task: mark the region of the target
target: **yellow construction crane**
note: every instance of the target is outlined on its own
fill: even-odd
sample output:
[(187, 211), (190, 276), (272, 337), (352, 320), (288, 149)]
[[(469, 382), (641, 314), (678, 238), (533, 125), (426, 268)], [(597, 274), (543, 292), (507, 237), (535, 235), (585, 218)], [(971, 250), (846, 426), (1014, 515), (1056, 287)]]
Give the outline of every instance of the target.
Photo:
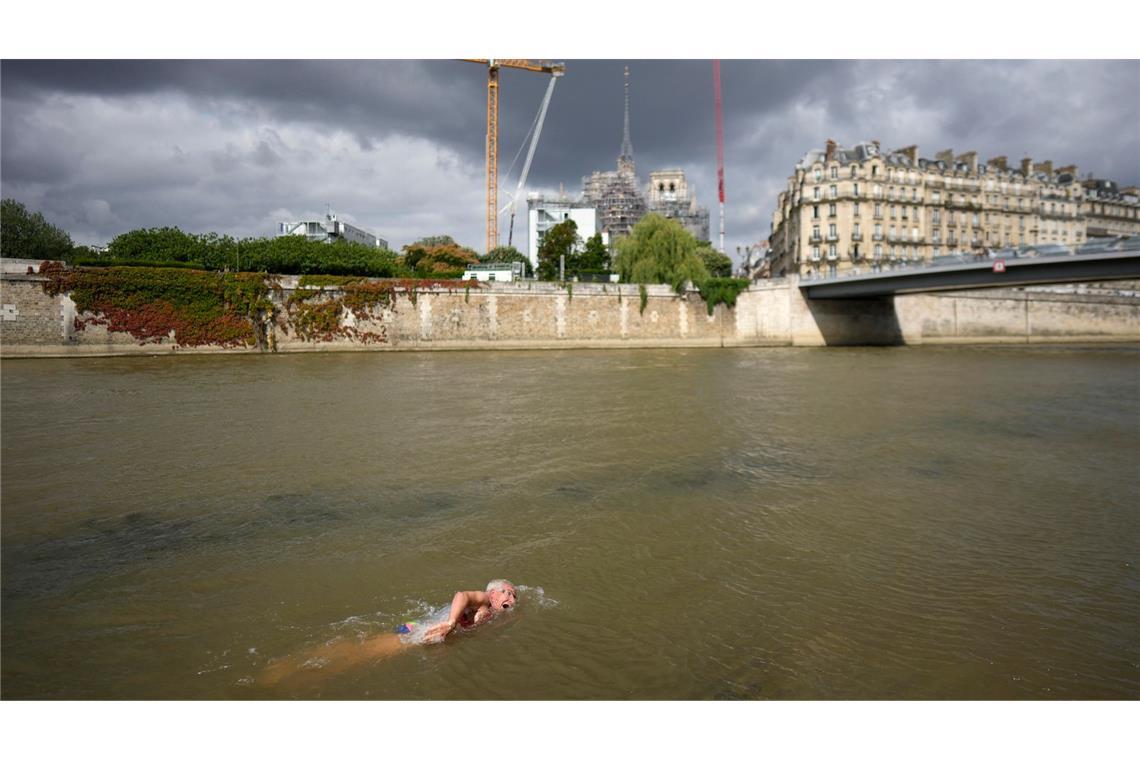
[(487, 223), (487, 253), (498, 245), (497, 217), (499, 212), (498, 205), (498, 172), (497, 168), (498, 150), (498, 113), (499, 69), (504, 67), (550, 74), (554, 77), (560, 77), (565, 71), (565, 64), (540, 61), (536, 62), (524, 59), (462, 59), (468, 61), (488, 66), (487, 119), (486, 165), (487, 199), (486, 205)]

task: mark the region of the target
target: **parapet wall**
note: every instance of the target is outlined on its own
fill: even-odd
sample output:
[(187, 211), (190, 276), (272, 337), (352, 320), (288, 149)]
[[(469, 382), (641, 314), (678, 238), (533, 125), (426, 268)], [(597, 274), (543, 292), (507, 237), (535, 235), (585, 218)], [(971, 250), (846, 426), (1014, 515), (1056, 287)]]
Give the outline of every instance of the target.
[[(792, 278), (758, 283), (740, 295), (734, 308), (718, 305), (711, 315), (696, 290), (679, 296), (666, 286), (646, 286), (644, 309), (640, 286), (607, 284), (495, 283), (470, 288), (438, 286), (416, 291), (397, 290), (389, 301), (358, 314), (341, 309), (338, 333), (316, 338), (303, 336), (292, 321), (292, 295), (300, 290), (296, 277), (280, 277), (272, 294), (274, 315), (264, 323), (265, 340), (257, 347), (180, 346), (170, 337), (144, 344), (129, 335), (94, 323), (78, 329), (75, 303), (66, 295), (48, 296), (40, 276), (26, 269), (36, 263), (5, 260), (0, 280), (0, 357), (196, 353), (228, 353), (407, 350), (534, 349), (566, 348), (880, 345), (958, 343), (1140, 341), (1140, 282), (914, 295), (867, 301), (807, 301)], [(326, 288), (315, 300), (336, 299), (340, 291)]]

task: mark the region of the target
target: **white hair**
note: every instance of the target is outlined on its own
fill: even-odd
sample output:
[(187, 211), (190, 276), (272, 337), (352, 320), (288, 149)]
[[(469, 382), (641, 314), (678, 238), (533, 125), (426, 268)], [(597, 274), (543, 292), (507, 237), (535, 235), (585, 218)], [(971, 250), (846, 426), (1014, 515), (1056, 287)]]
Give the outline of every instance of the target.
[(486, 587), (486, 592), (489, 593), (496, 590), (505, 591), (508, 589), (514, 589), (514, 586), (507, 579), (496, 579), (489, 582)]

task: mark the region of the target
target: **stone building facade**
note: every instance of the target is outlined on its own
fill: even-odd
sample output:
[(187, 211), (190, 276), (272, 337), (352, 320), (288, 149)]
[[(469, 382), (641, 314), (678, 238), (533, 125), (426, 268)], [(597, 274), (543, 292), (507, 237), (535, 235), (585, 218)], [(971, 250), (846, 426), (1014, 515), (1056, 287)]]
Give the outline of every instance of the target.
[(707, 208), (698, 206), (696, 197), (682, 169), (665, 169), (651, 172), (648, 191), (648, 212), (678, 220), (698, 241), (709, 242), (709, 212)]
[(1134, 187), (1119, 188), (1114, 181), (1090, 178), (1082, 183), (1085, 190), (1085, 195), (1081, 205), (1081, 213), (1085, 217), (1088, 237), (1108, 237), (1122, 235), (1140, 235), (1140, 188)]
[(796, 166), (785, 191), (779, 194), (770, 236), (773, 277), (793, 273), (808, 276), (834, 276), (855, 270), (874, 271), (929, 262), (935, 257), (957, 253), (978, 254), (1007, 247), (1052, 243), (1079, 245), (1087, 240), (1086, 189), (1078, 180), (1075, 165), (1054, 169), (1051, 161), (1036, 163), (1027, 158), (1012, 167), (1004, 156), (981, 162), (973, 151), (957, 155), (947, 149), (930, 158), (919, 157), (917, 145), (883, 152), (878, 141), (862, 142), (848, 148), (829, 140), (824, 149), (809, 151)]

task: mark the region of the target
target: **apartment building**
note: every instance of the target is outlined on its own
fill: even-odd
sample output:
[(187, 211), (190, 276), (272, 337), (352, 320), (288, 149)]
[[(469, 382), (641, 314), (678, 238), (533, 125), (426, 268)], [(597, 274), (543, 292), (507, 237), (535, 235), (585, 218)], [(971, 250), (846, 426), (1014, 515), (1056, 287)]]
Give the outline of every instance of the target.
[(1090, 178), (1082, 183), (1085, 190), (1085, 195), (1081, 205), (1081, 212), (1086, 220), (1088, 237), (1109, 237), (1121, 235), (1140, 235), (1140, 188), (1134, 187), (1119, 188), (1114, 181)]
[(779, 194), (769, 238), (773, 275), (835, 276), (852, 270), (875, 271), (928, 262), (935, 257), (955, 253), (984, 254), (987, 250), (1041, 243), (1082, 244), (1086, 239), (1085, 188), (1078, 180), (1075, 165), (1054, 169), (1051, 161), (1035, 163), (1028, 157), (1013, 167), (1003, 155), (981, 163), (974, 151), (956, 155), (948, 149), (930, 158), (919, 157), (917, 145), (883, 152), (878, 141), (861, 142), (848, 149), (829, 139), (824, 149), (809, 151), (796, 165), (785, 190)]

